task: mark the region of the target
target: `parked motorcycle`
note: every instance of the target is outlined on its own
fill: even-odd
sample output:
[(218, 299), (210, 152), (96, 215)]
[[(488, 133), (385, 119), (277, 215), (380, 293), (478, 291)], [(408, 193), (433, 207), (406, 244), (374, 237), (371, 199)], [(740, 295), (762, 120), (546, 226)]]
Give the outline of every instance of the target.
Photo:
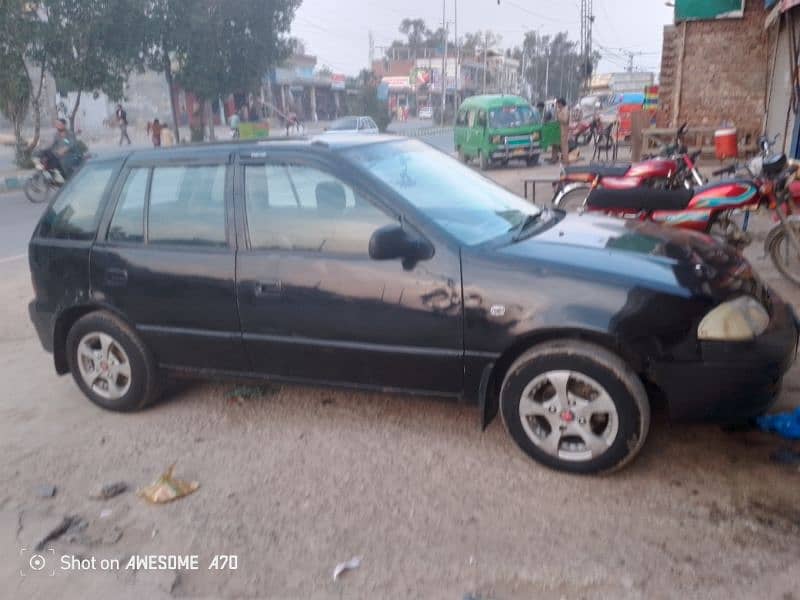
[(553, 203), (555, 207), (564, 210), (574, 210), (582, 206), (591, 192), (596, 189), (607, 189), (626, 190), (643, 187), (654, 189), (690, 189), (695, 186), (701, 186), (707, 183), (696, 167), (700, 151), (689, 154), (683, 139), (688, 124), (684, 124), (677, 131), (675, 143), (664, 148), (660, 155), (634, 164), (616, 165), (606, 165), (592, 164), (566, 167), (563, 171), (560, 180), (556, 183)]
[[(747, 231), (750, 213), (763, 208), (771, 210), (777, 223), (768, 234), (765, 243), (765, 251), (771, 258), (777, 269), (789, 280), (800, 286), (800, 215), (797, 210), (798, 188), (797, 176), (800, 163), (788, 160), (783, 153), (764, 159), (757, 178), (740, 178), (717, 182), (694, 189), (665, 190), (645, 188), (622, 190), (603, 188), (593, 189), (586, 199), (582, 211), (597, 213), (629, 219), (646, 220), (714, 235), (739, 248), (743, 248), (753, 241)], [(737, 214), (744, 214), (743, 227), (732, 216)]]

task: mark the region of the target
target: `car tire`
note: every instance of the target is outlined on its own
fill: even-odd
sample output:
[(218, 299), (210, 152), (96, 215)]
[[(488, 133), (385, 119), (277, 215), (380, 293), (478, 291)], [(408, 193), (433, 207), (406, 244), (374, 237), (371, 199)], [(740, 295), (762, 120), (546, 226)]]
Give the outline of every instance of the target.
[(539, 164), (540, 159), (540, 155), (536, 154), (526, 160), (527, 166), (530, 167), (538, 166)]
[(489, 161), (486, 155), (483, 151), (479, 151), (478, 157), (479, 167), (481, 171), (487, 171), (489, 167)]
[(150, 352), (132, 329), (120, 319), (104, 310), (87, 314), (78, 320), (70, 329), (66, 341), (66, 351), (69, 368), (78, 386), (91, 401), (104, 409), (120, 412), (130, 412), (140, 410), (157, 400), (160, 390), (158, 368)]
[(519, 447), (534, 460), (552, 469), (578, 474), (591, 474), (619, 469), (632, 460), (644, 444), (650, 426), (650, 407), (644, 386), (634, 371), (618, 356), (600, 346), (576, 340), (561, 340), (536, 345), (520, 356), (507, 371), (500, 393), (500, 408), (506, 428)]
[(465, 164), (469, 161), (468, 160), (463, 150), (464, 149), (458, 148), (457, 151), (458, 159), (461, 163)]

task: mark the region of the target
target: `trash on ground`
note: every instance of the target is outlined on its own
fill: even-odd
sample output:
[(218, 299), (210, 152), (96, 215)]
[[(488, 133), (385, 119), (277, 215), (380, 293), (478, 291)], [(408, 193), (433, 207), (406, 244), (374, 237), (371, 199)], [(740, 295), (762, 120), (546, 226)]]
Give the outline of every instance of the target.
[(110, 509), (103, 509), (100, 513), (100, 517), (101, 519), (105, 519), (111, 516), (112, 514), (112, 510)]
[(346, 571), (355, 569), (359, 567), (361, 563), (361, 557), (354, 557), (348, 561), (337, 564), (333, 572), (333, 580), (337, 581), (339, 576)]
[(272, 395), (281, 390), (276, 386), (262, 385), (260, 386), (239, 386), (235, 387), (228, 392), (225, 397), (229, 404), (243, 404), (245, 401), (257, 399), (268, 395)]
[(128, 485), (124, 482), (118, 482), (99, 485), (90, 491), (89, 497), (93, 499), (104, 500), (114, 497), (124, 492), (128, 489)]
[(760, 428), (764, 431), (776, 433), (785, 439), (800, 440), (800, 407), (791, 412), (762, 416), (757, 418), (757, 422)]
[(775, 462), (781, 464), (793, 466), (796, 465), (800, 465), (800, 452), (792, 450), (791, 448), (782, 448), (772, 453), (769, 457)]
[(137, 494), (153, 504), (167, 503), (185, 496), (192, 493), (198, 489), (200, 484), (196, 481), (190, 482), (174, 478), (173, 475), (175, 464), (174, 462), (154, 483), (138, 491)]
[(56, 486), (48, 484), (41, 484), (36, 486), (35, 491), (36, 496), (40, 498), (50, 498), (55, 496), (57, 491)]

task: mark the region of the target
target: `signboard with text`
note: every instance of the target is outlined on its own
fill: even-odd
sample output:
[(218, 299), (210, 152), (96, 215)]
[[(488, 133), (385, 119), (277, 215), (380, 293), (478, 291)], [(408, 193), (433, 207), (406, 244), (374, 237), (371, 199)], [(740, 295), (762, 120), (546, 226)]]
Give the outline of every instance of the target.
[(689, 20), (709, 20), (729, 18), (740, 18), (744, 16), (745, 0), (676, 0), (675, 5), (675, 20), (679, 22)]

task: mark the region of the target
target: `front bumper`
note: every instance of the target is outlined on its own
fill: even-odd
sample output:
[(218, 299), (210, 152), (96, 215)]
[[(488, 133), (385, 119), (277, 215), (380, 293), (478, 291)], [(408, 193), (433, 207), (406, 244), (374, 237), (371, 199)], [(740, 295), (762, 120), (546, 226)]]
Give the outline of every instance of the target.
[(771, 321), (767, 330), (755, 340), (747, 342), (700, 342), (702, 360), (693, 362), (661, 362), (652, 366), (651, 377), (665, 394), (671, 419), (682, 421), (703, 421), (730, 423), (745, 420), (765, 412), (778, 396), (783, 376), (796, 359), (799, 323), (793, 309), (774, 295)]
[(53, 352), (53, 334), (52, 313), (41, 310), (35, 299), (29, 303), (28, 309), (30, 318), (33, 324), (42, 345), (47, 352)]
[(532, 159), (540, 155), (540, 148), (538, 142), (512, 145), (506, 144), (495, 147), (490, 154), (492, 160), (511, 160), (516, 159), (525, 160)]

